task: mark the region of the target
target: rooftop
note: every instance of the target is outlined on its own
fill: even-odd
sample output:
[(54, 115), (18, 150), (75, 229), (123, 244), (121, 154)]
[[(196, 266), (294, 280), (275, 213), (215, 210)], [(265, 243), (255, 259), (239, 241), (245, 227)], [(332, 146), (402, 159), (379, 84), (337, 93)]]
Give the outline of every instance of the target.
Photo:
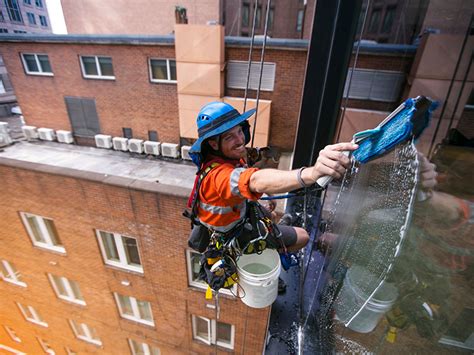
[(70, 145), (62, 143), (41, 141), (16, 141), (15, 144), (0, 149), (0, 165), (5, 165), (37, 171), (101, 182), (106, 184), (147, 191), (182, 197), (187, 197), (192, 189), (196, 170), (195, 166), (189, 162), (177, 160), (151, 157), (142, 155), (84, 146)]

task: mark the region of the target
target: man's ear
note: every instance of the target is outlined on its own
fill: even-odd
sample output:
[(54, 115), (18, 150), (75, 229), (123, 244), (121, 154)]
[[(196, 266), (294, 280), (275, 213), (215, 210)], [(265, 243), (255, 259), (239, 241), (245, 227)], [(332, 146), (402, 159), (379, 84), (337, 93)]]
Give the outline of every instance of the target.
[(218, 141), (217, 139), (209, 139), (208, 142), (209, 146), (214, 150), (217, 151), (219, 150), (219, 146)]

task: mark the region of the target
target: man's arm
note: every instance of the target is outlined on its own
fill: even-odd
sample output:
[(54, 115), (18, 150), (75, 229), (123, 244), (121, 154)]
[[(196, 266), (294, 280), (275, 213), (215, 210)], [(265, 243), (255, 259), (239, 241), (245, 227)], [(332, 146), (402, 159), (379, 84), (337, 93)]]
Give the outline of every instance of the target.
[[(315, 165), (304, 169), (301, 174), (303, 182), (308, 185), (315, 183), (320, 177), (329, 175), (336, 179), (341, 178), (350, 164), (350, 159), (342, 152), (347, 151), (352, 151), (358, 148), (357, 144), (349, 143), (339, 143), (334, 145), (328, 145), (320, 152)], [(286, 171), (274, 169), (261, 169), (252, 174), (249, 186), (251, 191), (259, 193), (264, 193), (271, 194), (287, 192), (297, 189), (301, 187), (300, 183), (297, 178), (298, 170)]]

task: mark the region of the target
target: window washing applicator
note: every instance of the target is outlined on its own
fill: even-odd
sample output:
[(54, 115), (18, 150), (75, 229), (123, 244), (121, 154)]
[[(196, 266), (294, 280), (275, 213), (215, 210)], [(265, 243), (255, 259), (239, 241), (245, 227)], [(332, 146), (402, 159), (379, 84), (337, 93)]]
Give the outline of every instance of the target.
[[(361, 163), (365, 163), (389, 153), (393, 149), (399, 144), (413, 138), (417, 139), (428, 125), (430, 121), (432, 113), (438, 106), (437, 102), (423, 96), (408, 99), (403, 103), (380, 123), (376, 128), (355, 133), (352, 142), (360, 146), (351, 154), (355, 159)], [(319, 186), (324, 187), (332, 180), (332, 176), (323, 176), (316, 181)], [(344, 154), (349, 155), (348, 150)]]

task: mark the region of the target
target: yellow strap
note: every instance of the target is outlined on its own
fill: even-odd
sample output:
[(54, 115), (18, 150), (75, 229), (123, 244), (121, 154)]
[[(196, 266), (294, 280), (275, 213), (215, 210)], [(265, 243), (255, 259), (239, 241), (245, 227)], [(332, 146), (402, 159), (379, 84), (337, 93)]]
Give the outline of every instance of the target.
[(386, 335), (386, 340), (390, 343), (395, 343), (397, 335), (397, 328), (395, 327), (390, 327)]
[(208, 287), (206, 291), (205, 298), (207, 300), (211, 300), (213, 295), (212, 292), (212, 290), (210, 286), (208, 284)]

